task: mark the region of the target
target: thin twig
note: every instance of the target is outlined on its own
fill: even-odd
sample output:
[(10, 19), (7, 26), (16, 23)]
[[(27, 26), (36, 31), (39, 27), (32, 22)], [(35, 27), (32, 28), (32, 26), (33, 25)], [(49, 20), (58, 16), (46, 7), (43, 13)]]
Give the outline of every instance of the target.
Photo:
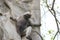
[(42, 34), (40, 34), (36, 31), (32, 31), (35, 32), (40, 36), (41, 40), (43, 40), (43, 37), (40, 35)]
[(57, 31), (53, 39), (54, 40), (56, 36), (58, 33), (58, 31)]
[[(60, 33), (59, 31), (59, 27), (58, 22), (59, 22), (56, 17), (56, 13), (54, 9), (55, 0), (53, 0), (52, 7), (53, 8), (49, 9), (49, 6), (46, 0), (46, 4), (48, 9), (51, 13), (54, 17), (56, 22), (57, 27), (57, 31), (53, 39), (54, 40), (57, 34)], [(52, 11), (53, 11), (53, 12), (52, 13)], [(53, 14), (54, 14), (55, 15), (53, 15)]]

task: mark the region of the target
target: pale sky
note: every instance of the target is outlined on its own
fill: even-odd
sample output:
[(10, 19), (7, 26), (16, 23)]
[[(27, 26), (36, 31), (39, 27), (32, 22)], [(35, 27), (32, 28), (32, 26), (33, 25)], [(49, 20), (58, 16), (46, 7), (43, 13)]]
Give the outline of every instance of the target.
[[(48, 10), (46, 6), (45, 8), (45, 2), (43, 5), (42, 0), (41, 1), (41, 5), (42, 3), (41, 8), (41, 16), (42, 24), (41, 29), (41, 33), (45, 40), (51, 40), (51, 39), (55, 34), (57, 30), (57, 29), (54, 17), (53, 17), (49, 11)], [(55, 5), (55, 9), (57, 14), (58, 12), (57, 17), (60, 22), (60, 15), (59, 17), (60, 13), (60, 0), (56, 0)], [(57, 36), (55, 40), (60, 40), (60, 35), (60, 34), (58, 34), (58, 38)], [(52, 33), (50, 34), (48, 33), (49, 29), (51, 31), (52, 29)], [(50, 3), (48, 4), (50, 4), (52, 0), (47, 1)]]

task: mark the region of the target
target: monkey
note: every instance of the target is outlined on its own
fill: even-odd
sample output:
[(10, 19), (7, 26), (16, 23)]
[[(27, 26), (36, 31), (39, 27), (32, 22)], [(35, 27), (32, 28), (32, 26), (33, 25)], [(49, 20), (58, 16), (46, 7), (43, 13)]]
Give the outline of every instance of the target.
[[(22, 19), (20, 16), (20, 18), (17, 22), (17, 33), (19, 29), (20, 31), (21, 38), (23, 35), (24, 37), (24, 32), (26, 31), (23, 31), (27, 28), (32, 28), (28, 26), (31, 26), (29, 19), (30, 17), (31, 19), (31, 15), (29, 14), (25, 14), (27, 15), (23, 15)], [(29, 29), (29, 31), (30, 31), (30, 30)]]
[[(18, 34), (22, 37), (26, 35), (26, 38), (30, 40), (32, 40), (32, 38), (28, 35), (31, 35), (27, 33), (30, 32), (31, 33), (31, 28), (32, 30), (31, 24), (29, 20), (30, 17), (31, 19), (31, 14), (26, 14), (20, 17), (19, 18), (16, 22), (16, 29)], [(30, 30), (26, 30), (26, 29), (30, 29)], [(11, 16), (10, 19), (12, 19)], [(15, 20), (14, 19), (14, 21), (15, 21)]]
[(11, 17), (9, 18), (12, 19), (14, 21), (16, 21), (16, 28), (17, 32), (21, 37), (22, 38), (24, 36), (26, 36), (27, 39), (32, 40), (32, 38), (30, 36), (32, 29), (31, 25), (32, 26), (41, 26), (39, 25), (33, 25), (29, 19), (31, 18), (31, 14), (26, 14), (20, 17), (19, 18), (17, 21)]

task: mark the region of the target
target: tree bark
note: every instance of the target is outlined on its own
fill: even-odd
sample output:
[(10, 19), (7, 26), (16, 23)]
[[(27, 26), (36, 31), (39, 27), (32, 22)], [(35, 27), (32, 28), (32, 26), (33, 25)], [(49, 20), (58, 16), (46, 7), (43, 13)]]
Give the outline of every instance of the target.
[[(35, 24), (41, 24), (41, 20), (40, 13), (40, 0), (33, 0), (31, 7), (31, 14), (33, 15), (32, 18), (32, 22)], [(31, 34), (32, 39), (35, 40), (41, 40), (41, 39), (37, 33), (33, 32)], [(37, 27), (33, 27), (33, 30), (38, 32), (40, 35), (40, 26), (35, 26)]]
[[(24, 1), (24, 2), (21, 0), (15, 1), (17, 0), (0, 0), (0, 4), (1, 2), (0, 6), (3, 6), (1, 7), (0, 8), (0, 13), (4, 14), (1, 16), (1, 20), (2, 22), (0, 23), (3, 23), (4, 31), (3, 29), (4, 33), (3, 40), (21, 40), (21, 39), (17, 33), (16, 30), (14, 23), (15, 24), (14, 22), (10, 20), (10, 17), (12, 17), (16, 19), (20, 16), (24, 14), (26, 12), (31, 12), (32, 16), (31, 21), (33, 24), (41, 24), (40, 15), (40, 0), (35, 0), (28, 2), (30, 1)], [(40, 38), (38, 34), (34, 32), (33, 33), (32, 31), (31, 36), (33, 40), (40, 40)], [(33, 27), (33, 30), (38, 32), (39, 34), (40, 32), (40, 26), (36, 26), (38, 27)], [(4, 5), (4, 1), (8, 4), (6, 5), (5, 3)], [(22, 39), (25, 40), (26, 39), (27, 40), (25, 37)], [(10, 7), (9, 9), (7, 6), (7, 5)], [(1, 38), (1, 37), (0, 36), (0, 38)]]

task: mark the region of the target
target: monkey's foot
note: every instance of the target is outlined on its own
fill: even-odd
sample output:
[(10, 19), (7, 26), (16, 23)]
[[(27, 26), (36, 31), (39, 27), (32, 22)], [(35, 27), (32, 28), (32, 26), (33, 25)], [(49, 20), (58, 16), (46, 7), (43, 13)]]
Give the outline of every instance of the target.
[(25, 38), (27, 38), (27, 39), (31, 40), (33, 39), (29, 36)]

